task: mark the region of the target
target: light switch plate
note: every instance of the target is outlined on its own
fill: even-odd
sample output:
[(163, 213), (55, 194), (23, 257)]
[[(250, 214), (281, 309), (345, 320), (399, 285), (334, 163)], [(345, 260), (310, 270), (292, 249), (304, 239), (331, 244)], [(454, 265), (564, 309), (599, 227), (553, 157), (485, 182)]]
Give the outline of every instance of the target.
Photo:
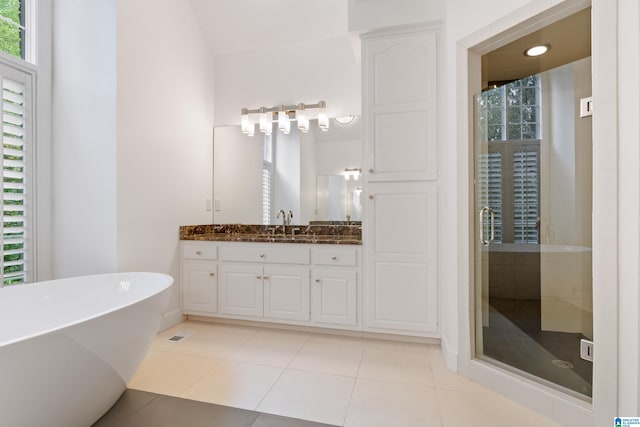
[(580, 99), (580, 117), (585, 117), (592, 116), (593, 112), (593, 102), (592, 97), (586, 97)]
[(593, 357), (594, 345), (592, 341), (584, 339), (581, 339), (580, 344), (580, 355), (582, 359), (593, 362)]

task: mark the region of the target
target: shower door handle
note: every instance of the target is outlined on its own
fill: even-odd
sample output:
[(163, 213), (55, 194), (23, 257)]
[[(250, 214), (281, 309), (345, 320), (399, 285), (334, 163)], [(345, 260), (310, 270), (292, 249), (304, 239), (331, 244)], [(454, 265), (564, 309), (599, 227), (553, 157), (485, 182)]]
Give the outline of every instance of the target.
[[(480, 210), (479, 217), (479, 233), (480, 243), (484, 246), (488, 246), (494, 240), (495, 236), (495, 225), (494, 227), (495, 219), (495, 215), (493, 209), (485, 206)], [(485, 212), (489, 214), (489, 221), (490, 225), (489, 230), (489, 239), (487, 240), (484, 233), (485, 225)]]

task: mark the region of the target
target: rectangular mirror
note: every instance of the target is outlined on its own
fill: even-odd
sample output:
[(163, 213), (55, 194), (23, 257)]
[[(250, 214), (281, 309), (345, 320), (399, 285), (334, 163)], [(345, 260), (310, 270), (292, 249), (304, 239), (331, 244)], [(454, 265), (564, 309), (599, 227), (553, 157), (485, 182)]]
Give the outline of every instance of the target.
[(351, 120), (331, 119), (329, 130), (325, 132), (319, 129), (315, 120), (311, 120), (309, 133), (302, 133), (293, 125), (288, 136), (277, 130), (277, 122), (270, 137), (258, 132), (252, 138), (242, 133), (239, 125), (216, 127), (214, 131), (214, 186), (213, 223), (282, 224), (282, 216), (277, 217), (280, 210), (293, 215), (291, 224), (305, 224), (315, 221), (361, 222), (360, 181), (353, 178), (345, 179), (345, 169), (360, 168), (362, 163), (362, 151), (360, 117), (354, 116)]

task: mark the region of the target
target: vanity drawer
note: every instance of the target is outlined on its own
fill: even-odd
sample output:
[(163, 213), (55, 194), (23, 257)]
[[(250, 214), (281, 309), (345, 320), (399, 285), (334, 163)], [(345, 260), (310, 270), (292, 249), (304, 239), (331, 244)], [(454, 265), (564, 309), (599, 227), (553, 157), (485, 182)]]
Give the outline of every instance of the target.
[(312, 249), (312, 260), (314, 265), (352, 266), (357, 266), (357, 249), (350, 249), (342, 247), (337, 248), (316, 248)]
[(241, 244), (236, 246), (222, 246), (220, 249), (220, 259), (224, 261), (273, 263), (302, 264), (309, 264), (309, 249), (296, 244), (290, 247), (277, 244), (277, 247), (250, 244), (246, 245)]
[(185, 259), (196, 259), (217, 260), (217, 245), (206, 242), (182, 242), (182, 257)]

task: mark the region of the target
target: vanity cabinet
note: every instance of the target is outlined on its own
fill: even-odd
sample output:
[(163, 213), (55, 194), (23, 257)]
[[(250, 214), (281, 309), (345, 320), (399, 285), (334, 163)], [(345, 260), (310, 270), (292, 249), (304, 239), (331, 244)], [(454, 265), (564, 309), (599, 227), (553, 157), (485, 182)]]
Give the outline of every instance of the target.
[(438, 30), (433, 28), (409, 26), (362, 35), (363, 73), (364, 179), (365, 201), (363, 221), (364, 329), (373, 332), (434, 337), (438, 337), (437, 268), (437, 118)]
[(228, 244), (220, 246), (220, 314), (282, 320), (308, 321), (310, 316), (309, 305), (309, 248), (276, 244), (272, 245), (242, 243), (237, 245)]
[(204, 242), (182, 242), (182, 267), (181, 271), (182, 283), (182, 296), (183, 312), (187, 314), (214, 314), (218, 312), (217, 301), (217, 296), (218, 292), (217, 285), (217, 246)]
[(361, 269), (360, 246), (352, 245), (226, 242), (199, 242), (183, 241), (182, 279), (183, 291), (183, 312), (189, 314), (219, 317), (353, 330), (361, 329), (359, 278)]
[(313, 267), (312, 272), (312, 285), (311, 299), (312, 303), (311, 320), (316, 324), (332, 326), (348, 326), (355, 327), (358, 323), (358, 278), (359, 254), (357, 249), (336, 247), (328, 249), (312, 249), (312, 256)]
[(290, 266), (272, 266), (249, 264), (223, 263), (220, 267), (220, 313), (224, 314), (273, 319), (309, 320), (309, 271), (308, 267)]

